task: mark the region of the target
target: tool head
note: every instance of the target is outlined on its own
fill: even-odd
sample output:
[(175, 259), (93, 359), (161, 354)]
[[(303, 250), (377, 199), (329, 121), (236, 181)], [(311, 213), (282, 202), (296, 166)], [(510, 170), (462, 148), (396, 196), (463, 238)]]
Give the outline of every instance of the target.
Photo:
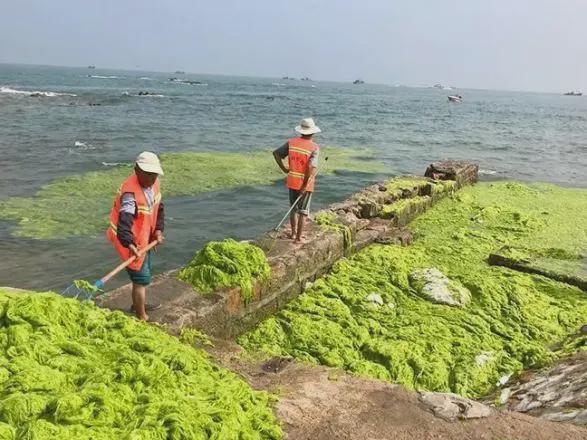
[(81, 300), (94, 300), (102, 291), (103, 284), (100, 279), (93, 284), (84, 280), (75, 280), (72, 284), (65, 289), (61, 294), (65, 297), (73, 298)]

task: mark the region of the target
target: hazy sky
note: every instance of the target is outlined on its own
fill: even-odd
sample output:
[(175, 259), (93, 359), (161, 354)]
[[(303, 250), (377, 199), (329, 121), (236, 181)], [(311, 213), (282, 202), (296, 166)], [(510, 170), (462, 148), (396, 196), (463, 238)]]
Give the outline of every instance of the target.
[(349, 81), (360, 77), (370, 82), (428, 85), (438, 82), (463, 87), (549, 91), (559, 92), (574, 89), (587, 89), (587, 0), (313, 0), (206, 0), (0, 0), (0, 62), (106, 67), (166, 71), (183, 70), (191, 72), (260, 76), (309, 76), (316, 79)]

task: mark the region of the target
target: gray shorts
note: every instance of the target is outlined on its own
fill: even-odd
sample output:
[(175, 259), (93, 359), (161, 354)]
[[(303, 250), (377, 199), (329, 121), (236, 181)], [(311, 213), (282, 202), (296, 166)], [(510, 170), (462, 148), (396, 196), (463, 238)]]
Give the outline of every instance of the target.
[[(297, 211), (299, 214), (307, 216), (310, 214), (310, 206), (311, 202), (312, 192), (306, 192), (300, 199), (297, 203), (296, 208), (291, 212)], [(290, 207), (294, 204), (300, 195), (300, 190), (289, 189), (289, 195)]]

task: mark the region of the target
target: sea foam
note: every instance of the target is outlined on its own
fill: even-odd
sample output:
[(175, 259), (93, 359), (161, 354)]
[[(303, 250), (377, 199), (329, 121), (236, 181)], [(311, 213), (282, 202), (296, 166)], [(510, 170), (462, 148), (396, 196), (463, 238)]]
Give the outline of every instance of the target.
[(63, 96), (78, 96), (70, 93), (62, 93), (47, 91), (33, 91), (19, 90), (13, 89), (9, 87), (2, 86), (0, 89), (0, 93), (16, 95), (26, 95), (35, 97), (38, 96), (50, 97)]

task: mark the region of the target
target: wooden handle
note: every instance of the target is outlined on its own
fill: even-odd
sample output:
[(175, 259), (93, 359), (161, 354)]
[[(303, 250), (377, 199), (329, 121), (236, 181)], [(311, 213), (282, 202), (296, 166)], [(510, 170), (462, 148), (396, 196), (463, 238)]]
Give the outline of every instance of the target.
[[(114, 269), (103, 277), (102, 276), (101, 280), (104, 284), (114, 276), (124, 269), (137, 259), (137, 256), (133, 255), (128, 259), (120, 264)], [(158, 244), (156, 240), (148, 244), (144, 249), (139, 249), (139, 253), (141, 257)]]

